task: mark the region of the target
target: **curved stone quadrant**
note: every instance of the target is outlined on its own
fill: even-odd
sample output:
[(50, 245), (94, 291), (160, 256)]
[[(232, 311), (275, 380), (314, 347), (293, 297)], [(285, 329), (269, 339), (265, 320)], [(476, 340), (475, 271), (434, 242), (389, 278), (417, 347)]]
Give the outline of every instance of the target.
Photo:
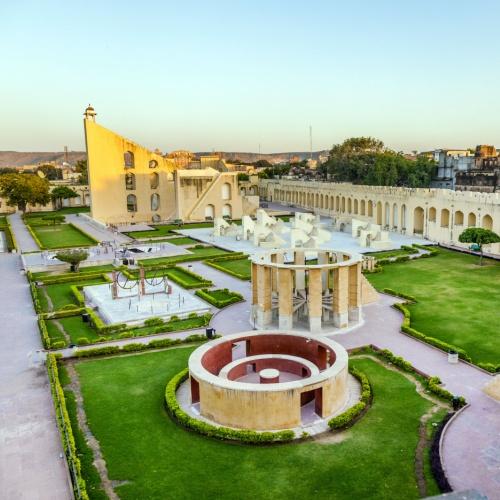
[[(246, 332), (217, 339), (198, 347), (191, 355), (189, 360), (191, 404), (199, 407), (199, 414), (215, 423), (235, 428), (259, 430), (276, 430), (301, 427), (304, 419), (303, 410), (307, 405), (309, 413), (314, 413), (317, 419), (327, 419), (344, 406), (348, 398), (348, 354), (341, 345), (327, 338), (318, 339), (299, 333), (281, 332)], [(260, 376), (264, 370), (278, 370), (279, 380), (263, 382)], [(253, 380), (248, 381), (249, 367), (254, 376)]]

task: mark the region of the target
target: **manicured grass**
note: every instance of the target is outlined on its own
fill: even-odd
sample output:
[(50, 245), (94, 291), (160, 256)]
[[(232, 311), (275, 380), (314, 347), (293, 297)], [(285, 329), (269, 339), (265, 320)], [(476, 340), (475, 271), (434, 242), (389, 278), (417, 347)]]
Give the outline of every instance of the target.
[[(52, 302), (54, 311), (58, 310), (68, 304), (73, 304), (78, 305), (75, 297), (70, 288), (72, 283), (62, 283), (60, 284), (53, 284), (44, 286), (44, 287)], [(73, 283), (82, 286), (106, 283), (105, 278), (94, 278), (94, 279), (80, 281)], [(49, 313), (50, 309), (42, 291), (38, 289), (38, 295), (42, 304), (41, 304), (44, 311)]]
[(227, 289), (204, 289), (196, 291), (196, 295), (211, 304), (218, 308), (222, 308), (237, 302), (244, 300), (241, 294), (231, 291)]
[(368, 359), (350, 361), (368, 376), (373, 386), (374, 398), (373, 406), (357, 424), (345, 433), (342, 442), (305, 442), (274, 446), (238, 446), (206, 438), (186, 430), (173, 423), (164, 410), (164, 392), (167, 381), (185, 366), (192, 349), (184, 348), (131, 356), (80, 362), (76, 367), (82, 387), (85, 409), (91, 430), (98, 440), (106, 462), (110, 479), (128, 482), (115, 488), (121, 499), (192, 499), (207, 498), (230, 499), (288, 499), (292, 498), (339, 499), (359, 499), (418, 498), (418, 492), (414, 471), (414, 463), (420, 418), (432, 405), (416, 393), (414, 385), (400, 374), (389, 370)]
[(195, 229), (202, 228), (213, 227), (213, 222), (207, 222), (205, 223), (196, 223), (180, 225), (180, 226), (174, 224), (164, 225), (156, 225), (154, 230), (144, 231), (135, 231), (123, 233), (135, 239), (160, 237), (174, 234), (173, 231), (184, 229)]
[(90, 207), (65, 207), (67, 208), (62, 208), (56, 211), (31, 212), (26, 213), (24, 216), (25, 218), (32, 219), (42, 218), (48, 215), (62, 215), (80, 213), (86, 213), (90, 212)]
[[(78, 273), (70, 273), (76, 277), (82, 274), (99, 273), (105, 273), (110, 272), (114, 269), (117, 269), (111, 264), (104, 265), (85, 267), (80, 267), (80, 268)], [(32, 273), (33, 280), (39, 280), (48, 277), (62, 275), (69, 275), (69, 263), (68, 265), (68, 269), (64, 271), (48, 271)]]
[(382, 273), (365, 275), (377, 289), (388, 288), (414, 296), (418, 302), (408, 307), (411, 313), (411, 326), (428, 336), (440, 339), (463, 349), (470, 355), (474, 362), (498, 363), (500, 359), (500, 338), (498, 325), (500, 324), (500, 262), (484, 259), (484, 266), (478, 266), (478, 257), (441, 249), (436, 257), (386, 265)]
[(194, 254), (200, 257), (200, 258), (204, 258), (209, 257), (215, 255), (219, 255), (219, 256), (223, 254), (230, 253), (229, 251), (220, 248), (209, 246), (205, 247), (195, 248), (190, 248), (189, 251)]
[(172, 244), (177, 245), (191, 245), (198, 244), (199, 242), (189, 237), (182, 237), (178, 238), (172, 238), (168, 240), (167, 241)]
[(54, 225), (42, 224), (40, 225), (34, 224), (29, 225), (44, 248), (49, 249), (89, 246), (96, 244), (96, 241), (80, 231), (78, 228), (70, 224), (58, 224)]
[(216, 262), (217, 265), (223, 268), (241, 275), (246, 276), (249, 281), (251, 278), (251, 263), (247, 256), (243, 258), (235, 260), (219, 261)]
[(401, 249), (394, 249), (396, 250), (392, 250), (377, 252), (372, 252), (363, 254), (363, 255), (376, 257), (378, 259), (395, 257), (400, 256), (411, 255), (418, 252), (418, 249), (414, 252), (410, 252), (409, 250)]

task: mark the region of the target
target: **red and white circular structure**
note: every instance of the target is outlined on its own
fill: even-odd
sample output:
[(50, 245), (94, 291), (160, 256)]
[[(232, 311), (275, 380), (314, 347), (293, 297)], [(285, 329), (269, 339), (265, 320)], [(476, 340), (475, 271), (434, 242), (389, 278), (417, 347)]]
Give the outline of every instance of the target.
[(259, 332), (251, 331), (228, 336), (208, 342), (194, 350), (189, 359), (191, 405), (198, 405), (201, 416), (215, 423), (236, 428), (259, 430), (278, 430), (300, 427), (303, 423), (305, 414), (327, 419), (344, 407), (348, 398), (347, 378), (348, 374), (348, 354), (340, 344), (325, 337), (319, 338), (297, 332)]

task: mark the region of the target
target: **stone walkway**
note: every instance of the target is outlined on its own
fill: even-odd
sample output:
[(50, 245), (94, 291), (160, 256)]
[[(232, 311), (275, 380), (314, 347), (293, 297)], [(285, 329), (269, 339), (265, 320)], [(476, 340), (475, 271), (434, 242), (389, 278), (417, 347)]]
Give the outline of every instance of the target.
[(101, 226), (96, 223), (91, 221), (87, 216), (75, 214), (66, 214), (66, 221), (71, 223), (92, 237), (99, 242), (105, 241), (110, 242), (115, 242), (116, 244), (129, 243), (133, 239), (119, 232), (116, 233), (109, 229)]
[(11, 226), (17, 245), (18, 251), (22, 253), (27, 252), (36, 252), (40, 250), (37, 244), (33, 238), (25, 225), (20, 213), (17, 212), (7, 217)]
[(0, 303), (2, 307), (0, 337), (2, 347), (0, 353), (0, 497), (6, 499), (31, 499), (48, 500), (73, 498), (64, 460), (59, 456), (63, 452), (55, 419), (55, 415), (45, 366), (31, 366), (32, 354), (41, 347), (40, 338), (27, 282), (25, 278), (20, 272), (20, 256), (12, 254), (0, 255), (0, 273), (2, 280), (0, 287)]

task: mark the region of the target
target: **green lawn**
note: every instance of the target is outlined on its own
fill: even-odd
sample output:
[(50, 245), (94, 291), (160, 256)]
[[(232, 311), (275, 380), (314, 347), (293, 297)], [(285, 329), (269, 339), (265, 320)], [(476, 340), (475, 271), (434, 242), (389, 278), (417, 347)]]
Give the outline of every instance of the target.
[(195, 248), (190, 248), (189, 251), (194, 254), (200, 257), (200, 258), (204, 258), (209, 257), (215, 255), (219, 255), (219, 256), (223, 254), (230, 253), (229, 251), (219, 248), (211, 246)]
[[(45, 289), (51, 300), (53, 305), (53, 310), (58, 310), (68, 304), (73, 304), (78, 305), (75, 297), (70, 288), (73, 283), (62, 283), (60, 284), (55, 284), (45, 285), (43, 288)], [(95, 278), (93, 279), (73, 282), (79, 286), (83, 286), (106, 283), (105, 278)], [(50, 307), (44, 296), (42, 290), (38, 290), (38, 295), (44, 312), (50, 312)]]
[(33, 219), (42, 218), (49, 215), (62, 215), (80, 213), (86, 213), (90, 212), (90, 207), (65, 207), (67, 208), (62, 208), (56, 211), (29, 212), (25, 213), (24, 217), (28, 219)]
[(172, 238), (168, 240), (167, 241), (172, 244), (177, 245), (194, 245), (199, 243), (200, 242), (189, 237), (181, 237), (179, 238)]
[(30, 226), (44, 248), (49, 249), (64, 248), (73, 247), (92, 246), (96, 244), (96, 241), (80, 231), (78, 228), (70, 224), (58, 224), (54, 225), (42, 224), (31, 224)]
[(173, 231), (184, 229), (195, 229), (202, 228), (213, 227), (213, 222), (207, 222), (205, 223), (195, 223), (180, 225), (180, 226), (172, 224), (164, 225), (156, 225), (154, 230), (144, 231), (136, 231), (123, 233), (135, 239), (161, 237), (174, 234)]
[[(196, 258), (192, 257), (191, 260), (203, 260), (210, 257), (214, 255), (223, 256), (221, 255), (232, 253), (226, 250), (210, 246), (196, 249), (197, 248), (190, 248), (189, 250)], [(178, 263), (183, 261), (184, 258), (191, 254), (184, 254), (168, 257), (161, 257), (142, 259), (140, 264), (146, 267), (160, 265), (165, 265)]]
[(478, 266), (478, 257), (441, 249), (436, 257), (386, 265), (382, 273), (365, 275), (377, 289), (389, 288), (414, 296), (419, 303), (409, 306), (411, 313), (411, 326), (429, 336), (437, 338), (466, 350), (474, 362), (498, 363), (500, 359), (500, 336), (499, 332), (500, 316), (500, 262), (485, 259), (483, 267)]
[(220, 261), (216, 261), (217, 266), (219, 266), (230, 271), (246, 276), (249, 281), (251, 278), (251, 261), (247, 257), (243, 257), (245, 258), (234, 260)]
[(415, 252), (411, 252), (407, 250), (403, 249), (397, 249), (393, 250), (384, 251), (376, 252), (369, 252), (362, 255), (371, 256), (381, 259), (384, 258), (388, 258), (400, 256), (411, 255), (415, 253), (419, 253), (417, 249)]
[[(127, 481), (115, 489), (121, 499), (192, 499), (206, 498), (231, 499), (359, 499), (418, 498), (418, 492), (414, 472), (415, 451), (418, 437), (419, 419), (432, 405), (416, 393), (414, 385), (400, 374), (386, 369), (370, 360), (360, 359), (351, 362), (365, 372), (373, 385), (374, 399), (372, 408), (354, 427), (346, 432), (341, 442), (309, 442), (270, 446), (240, 446), (209, 439), (185, 430), (172, 422), (164, 410), (164, 392), (167, 381), (185, 366), (192, 348), (183, 348), (138, 355), (80, 362), (76, 364), (83, 391), (85, 409), (92, 433), (99, 440), (111, 481)], [(437, 493), (433, 482), (428, 492)]]
[[(78, 273), (71, 273), (72, 275), (77, 276), (82, 274), (97, 273), (106, 273), (110, 272), (114, 269), (117, 269), (111, 263), (106, 265), (93, 266), (85, 267), (80, 267)], [(68, 265), (68, 269), (64, 271), (47, 271), (32, 273), (33, 280), (43, 280), (43, 278), (48, 277), (64, 275), (69, 275), (69, 263)]]

